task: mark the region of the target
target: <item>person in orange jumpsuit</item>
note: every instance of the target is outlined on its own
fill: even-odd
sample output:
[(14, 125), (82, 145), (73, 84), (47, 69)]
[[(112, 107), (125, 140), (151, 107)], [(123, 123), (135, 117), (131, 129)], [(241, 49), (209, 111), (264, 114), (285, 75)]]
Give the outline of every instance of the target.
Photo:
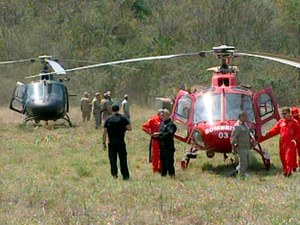
[(298, 122), (291, 117), (291, 115), (290, 108), (286, 107), (285, 106), (282, 110), (281, 115), (282, 113), (282, 119), (281, 119), (268, 131), (266, 133), (267, 136), (272, 135), (280, 134), (280, 150), (279, 148), (280, 157), (283, 167), (284, 172), (284, 176), (288, 177), (293, 174), (293, 170), (297, 167), (296, 158), (296, 150), (297, 146), (296, 139), (298, 138), (299, 134), (299, 127)]
[[(294, 106), (294, 108), (293, 106), (291, 110), (292, 118), (295, 119), (298, 123), (300, 127), (300, 112), (299, 108)], [(298, 167), (300, 167), (300, 141), (299, 136), (296, 140), (297, 141), (297, 145), (298, 161)], [(300, 137), (300, 134), (299, 135)]]
[[(150, 143), (152, 148), (151, 152), (151, 156), (149, 156), (149, 159), (150, 163), (152, 159), (152, 166), (153, 172), (160, 172), (161, 170), (160, 150), (159, 143), (159, 139), (151, 138), (151, 143)], [(143, 124), (142, 129), (147, 133), (151, 135), (152, 134), (159, 131), (161, 120), (162, 122), (162, 109), (159, 109), (157, 115), (148, 119), (146, 123)]]

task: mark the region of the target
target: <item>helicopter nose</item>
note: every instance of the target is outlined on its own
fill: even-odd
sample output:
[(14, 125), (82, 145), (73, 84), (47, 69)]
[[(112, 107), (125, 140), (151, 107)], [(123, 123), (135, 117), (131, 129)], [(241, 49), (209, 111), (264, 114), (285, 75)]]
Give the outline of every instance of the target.
[(38, 118), (41, 120), (55, 120), (63, 117), (64, 115), (64, 103), (61, 101), (56, 100), (44, 101), (40, 100), (42, 101), (32, 101), (28, 102), (26, 109), (26, 112), (32, 117)]

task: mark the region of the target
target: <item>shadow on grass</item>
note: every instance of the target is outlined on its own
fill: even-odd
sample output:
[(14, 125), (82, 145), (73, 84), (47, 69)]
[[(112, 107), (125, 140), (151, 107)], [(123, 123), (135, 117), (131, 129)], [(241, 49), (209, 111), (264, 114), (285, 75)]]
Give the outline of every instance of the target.
[(77, 125), (76, 124), (72, 122), (71, 124), (73, 125), (71, 127), (68, 123), (64, 122), (66, 123), (61, 122), (63, 123), (52, 124), (47, 126), (47, 129), (53, 129), (68, 128), (75, 128), (79, 126)]
[(40, 123), (37, 125), (33, 123), (28, 123), (24, 125), (22, 124), (19, 125), (19, 128), (25, 131), (31, 131), (43, 128), (49, 130), (59, 129), (64, 128), (75, 128), (79, 126), (73, 122), (71, 127), (67, 122), (59, 122), (61, 123), (56, 122), (52, 122), (48, 124), (42, 123)]
[[(277, 167), (272, 163), (271, 162), (271, 166), (269, 170), (267, 170), (263, 163), (257, 162), (253, 163), (253, 161), (249, 167), (248, 166), (247, 172), (250, 176), (252, 174), (254, 175), (263, 177), (270, 176), (274, 176), (282, 172), (282, 169)], [(234, 171), (238, 164), (239, 163), (227, 164), (226, 164), (214, 166), (209, 163), (206, 163), (202, 165), (202, 171), (205, 172), (205, 171), (214, 173), (215, 174), (225, 177), (230, 177), (231, 173)]]

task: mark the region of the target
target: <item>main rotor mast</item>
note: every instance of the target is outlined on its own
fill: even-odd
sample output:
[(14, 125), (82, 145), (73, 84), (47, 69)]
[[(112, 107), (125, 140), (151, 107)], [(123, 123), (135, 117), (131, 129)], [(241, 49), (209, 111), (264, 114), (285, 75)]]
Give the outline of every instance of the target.
[[(41, 60), (42, 68), (40, 79), (41, 80), (54, 80), (54, 78), (53, 74), (47, 74), (48, 73), (50, 73), (49, 60), (53, 57), (50, 55), (42, 55), (37, 58)], [(43, 75), (41, 74), (46, 74), (48, 75)]]
[(230, 59), (237, 57), (238, 56), (233, 54), (237, 51), (235, 51), (235, 47), (234, 46), (220, 45), (222, 46), (214, 47), (213, 46), (213, 50), (217, 59), (221, 59), (222, 61), (221, 67), (220, 67), (218, 72), (222, 73), (226, 73), (231, 72), (235, 69), (234, 68), (229, 66), (230, 62)]

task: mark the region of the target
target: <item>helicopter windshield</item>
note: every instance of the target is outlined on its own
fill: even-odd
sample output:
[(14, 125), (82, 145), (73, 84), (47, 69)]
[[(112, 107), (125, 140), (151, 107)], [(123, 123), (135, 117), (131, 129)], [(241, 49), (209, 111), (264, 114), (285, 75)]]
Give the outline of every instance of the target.
[(221, 95), (219, 94), (207, 94), (197, 98), (194, 113), (194, 124), (207, 121), (211, 123), (216, 120), (221, 120)]
[(32, 100), (63, 100), (63, 93), (62, 86), (58, 84), (54, 83), (47, 83), (46, 85), (43, 83), (34, 83), (28, 85), (28, 97)]
[[(215, 121), (221, 120), (222, 117), (221, 112), (221, 94), (207, 94), (197, 98), (194, 113), (194, 124), (201, 122), (207, 122), (211, 123)], [(255, 119), (251, 97), (242, 94), (230, 93), (225, 94), (226, 105), (226, 109), (225, 120), (238, 120), (240, 111), (246, 111), (248, 114), (248, 121), (254, 123), (255, 123)]]
[(255, 121), (255, 119), (253, 109), (252, 101), (250, 97), (246, 95), (234, 93), (228, 93), (225, 95), (226, 103), (226, 120), (238, 120), (240, 111), (246, 111), (248, 114), (248, 122), (250, 122), (254, 123)]

